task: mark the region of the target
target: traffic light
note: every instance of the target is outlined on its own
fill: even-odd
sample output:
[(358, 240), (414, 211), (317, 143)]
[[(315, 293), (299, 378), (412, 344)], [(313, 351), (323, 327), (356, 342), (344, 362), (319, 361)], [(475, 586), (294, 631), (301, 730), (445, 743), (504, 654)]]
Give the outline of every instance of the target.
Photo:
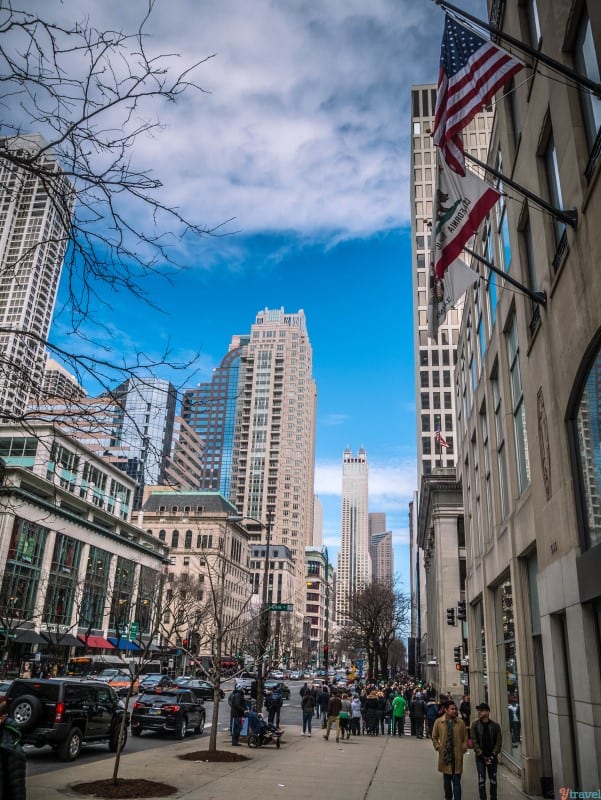
[(461, 621), (465, 621), (467, 619), (466, 606), (466, 601), (460, 600), (457, 605), (457, 620)]
[(185, 649), (189, 648), (188, 647), (189, 641), (186, 637), (186, 639), (183, 639), (182, 643), (182, 647)]
[(455, 624), (455, 608), (447, 608), (447, 624), (450, 625), (454, 626)]
[(456, 664), (461, 664), (461, 646), (458, 646), (454, 647), (454, 660)]
[(328, 645), (324, 645), (323, 648), (323, 658), (324, 666), (327, 670), (328, 667), (329, 649)]

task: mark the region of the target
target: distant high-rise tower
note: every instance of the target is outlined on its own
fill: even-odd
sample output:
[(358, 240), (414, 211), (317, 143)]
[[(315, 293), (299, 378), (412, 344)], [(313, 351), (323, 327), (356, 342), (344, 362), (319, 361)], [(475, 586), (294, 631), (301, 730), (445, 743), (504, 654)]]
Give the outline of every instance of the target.
[(40, 394), (41, 402), (48, 399), (60, 398), (65, 400), (82, 398), (86, 396), (86, 391), (78, 382), (76, 377), (71, 374), (60, 364), (52, 358), (48, 358), (46, 364), (43, 378), (42, 389)]
[(246, 350), (251, 336), (233, 336), (228, 352), (214, 371), (210, 382), (200, 383), (196, 388), (185, 390), (182, 402), (182, 417), (198, 434), (204, 443), (205, 447), (200, 489), (216, 491), (226, 497), (230, 497), (230, 487), (237, 403), (239, 396), (239, 374), (242, 355)]
[(374, 534), (370, 537), (370, 551), (372, 566), (372, 582), (383, 585), (392, 586), (394, 582), (394, 563), (393, 558), (392, 535), (391, 531)]
[(344, 625), (348, 619), (349, 606), (353, 596), (371, 582), (371, 561), (369, 549), (368, 502), (368, 464), (365, 450), (361, 448), (355, 457), (348, 447), (343, 454), (342, 507), (341, 549), (338, 556), (336, 614), (338, 624)]
[(204, 487), (222, 492), (245, 517), (260, 520), (264, 525), (270, 520), (271, 541), (288, 547), (294, 563), (295, 577), (294, 597), (278, 596), (278, 602), (294, 603), (296, 627), (300, 638), (306, 589), (304, 559), (305, 547), (312, 544), (314, 521), (314, 463), (316, 388), (312, 372), (312, 353), (304, 312), (287, 313), (282, 309), (266, 309), (258, 313), (249, 335), (234, 336), (228, 352), (210, 382), (185, 393), (182, 415), (203, 439), (205, 446)]
[(368, 519), (369, 533), (370, 537), (378, 533), (382, 533), (386, 532), (386, 516), (385, 512), (370, 512), (368, 515)]
[(0, 417), (15, 419), (23, 413), (33, 389), (41, 388), (46, 361), (45, 341), (48, 337), (65, 252), (67, 247), (74, 195), (71, 184), (63, 174), (58, 163), (50, 151), (40, 159), (39, 166), (44, 172), (43, 178), (35, 176), (11, 160), (11, 154), (33, 157), (47, 144), (39, 135), (5, 138), (0, 141), (0, 328)]

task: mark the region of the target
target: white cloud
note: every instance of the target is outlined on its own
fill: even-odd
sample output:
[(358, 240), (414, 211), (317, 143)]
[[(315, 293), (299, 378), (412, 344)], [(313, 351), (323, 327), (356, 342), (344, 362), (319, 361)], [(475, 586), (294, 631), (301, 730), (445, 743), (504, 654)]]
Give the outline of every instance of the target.
[[(151, 169), (164, 180), (163, 198), (208, 227), (236, 217), (229, 229), (251, 234), (259, 231), (296, 232), (299, 236), (326, 242), (339, 238), (368, 236), (409, 222), (410, 85), (436, 80), (443, 13), (433, 3), (410, 0), (288, 0), (279, 4), (268, 0), (254, 0), (251, 8), (245, 0), (208, 0), (200, 5), (192, 0), (158, 0), (148, 25), (150, 52), (178, 54), (169, 61), (179, 69), (214, 54), (192, 76), (207, 93), (191, 91), (176, 103), (137, 109), (141, 118), (158, 111), (165, 130), (138, 140), (133, 159), (137, 166)], [(43, 9), (46, 16), (80, 19), (89, 14), (92, 23), (102, 27), (134, 29), (146, 7), (146, 2), (71, 0), (50, 4), (45, 0), (15, 0), (28, 10)], [(470, 0), (464, 5), (482, 12), (484, 0)]]
[[(369, 498), (370, 506), (377, 507), (383, 511), (400, 508), (408, 503), (412, 496), (416, 483), (416, 464), (414, 460), (395, 460), (386, 463), (378, 462), (369, 462), (368, 466), (369, 484)], [(341, 496), (342, 486), (342, 461), (317, 461), (315, 472), (315, 491), (317, 495), (328, 495)], [(388, 507), (379, 508), (383, 504)]]
[(326, 426), (336, 426), (344, 424), (352, 418), (346, 414), (336, 413), (332, 413), (324, 416), (320, 418), (320, 423)]

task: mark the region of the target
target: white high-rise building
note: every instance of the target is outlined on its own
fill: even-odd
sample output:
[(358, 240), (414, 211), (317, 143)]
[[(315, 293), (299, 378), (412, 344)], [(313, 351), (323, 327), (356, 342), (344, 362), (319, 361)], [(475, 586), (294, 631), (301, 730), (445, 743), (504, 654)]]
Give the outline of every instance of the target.
[(349, 605), (354, 595), (371, 583), (371, 565), (368, 514), (368, 465), (366, 451), (361, 447), (355, 457), (348, 447), (343, 454), (342, 508), (341, 548), (338, 556), (336, 614), (338, 625), (344, 625), (348, 618)]
[(48, 336), (64, 257), (67, 246), (74, 198), (72, 187), (50, 151), (39, 159), (39, 169), (44, 171), (43, 180), (1, 154), (33, 156), (46, 145), (41, 136), (33, 135), (0, 139), (0, 416), (10, 420), (18, 419), (23, 413), (32, 390), (41, 387), (46, 363), (45, 342)]
[(282, 597), (280, 601), (294, 604), (296, 626), (300, 642), (305, 595), (305, 548), (311, 544), (314, 520), (314, 464), (316, 387), (312, 372), (312, 350), (308, 335), (304, 312), (287, 313), (282, 309), (266, 309), (258, 313), (240, 362), (235, 420), (229, 499), (244, 516), (266, 523), (271, 513), (271, 541), (289, 548), (295, 567), (295, 597)]

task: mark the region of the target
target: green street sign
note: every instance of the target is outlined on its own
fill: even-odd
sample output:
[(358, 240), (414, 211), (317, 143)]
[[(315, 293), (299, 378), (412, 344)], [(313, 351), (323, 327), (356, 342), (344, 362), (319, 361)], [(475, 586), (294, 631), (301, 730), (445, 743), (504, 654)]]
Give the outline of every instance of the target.
[(137, 638), (139, 631), (139, 625), (137, 622), (133, 622), (130, 624), (129, 639), (133, 639)]
[(272, 603), (269, 607), (269, 611), (274, 611), (293, 612), (293, 604), (283, 603)]

